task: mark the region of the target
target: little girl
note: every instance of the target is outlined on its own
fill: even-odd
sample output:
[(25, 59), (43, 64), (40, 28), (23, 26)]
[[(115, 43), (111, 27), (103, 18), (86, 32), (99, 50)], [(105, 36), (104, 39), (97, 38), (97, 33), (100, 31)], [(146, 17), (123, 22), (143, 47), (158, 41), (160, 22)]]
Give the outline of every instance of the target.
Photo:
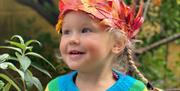
[[(63, 59), (70, 69), (75, 70), (68, 74), (58, 77), (50, 82), (47, 86), (46, 91), (147, 91), (147, 88), (152, 90), (153, 88), (140, 72), (138, 70), (134, 64), (132, 60), (131, 53), (132, 53), (131, 46), (131, 42), (134, 37), (138, 31), (137, 29), (142, 25), (143, 19), (142, 15), (142, 11), (143, 2), (140, 6), (138, 12), (135, 17), (135, 3), (132, 8), (128, 6), (121, 0), (60, 0), (59, 6), (60, 12), (59, 19), (57, 24), (56, 29), (60, 34), (61, 32), (60, 44), (59, 48)], [(130, 68), (134, 70), (142, 79), (144, 83), (129, 76), (122, 72), (112, 69), (113, 65), (119, 60), (121, 60), (125, 53), (127, 56), (127, 63), (129, 63)], [(146, 85), (145, 87), (144, 82)]]

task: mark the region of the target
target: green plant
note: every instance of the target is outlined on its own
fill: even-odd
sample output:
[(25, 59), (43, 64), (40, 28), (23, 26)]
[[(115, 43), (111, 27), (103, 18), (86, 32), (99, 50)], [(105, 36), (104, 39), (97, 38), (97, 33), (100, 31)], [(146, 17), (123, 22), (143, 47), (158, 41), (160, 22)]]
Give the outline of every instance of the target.
[[(13, 54), (15, 55), (11, 55), (7, 53), (0, 55), (0, 69), (6, 70), (4, 69), (10, 69), (18, 73), (20, 81), (22, 81), (22, 84), (9, 77), (6, 74), (0, 73), (0, 78), (3, 78), (6, 82), (7, 80), (6, 86), (5, 84), (1, 79), (0, 82), (0, 89), (2, 89), (4, 91), (10, 91), (8, 90), (12, 87), (10, 86), (16, 87), (14, 88), (18, 91), (24, 90), (22, 91), (27, 91), (31, 89), (33, 85), (37, 87), (36, 88), (40, 91), (43, 91), (43, 88), (41, 83), (37, 77), (33, 76), (33, 73), (29, 70), (30, 66), (31, 66), (45, 74), (50, 77), (52, 76), (45, 70), (39, 66), (35, 64), (34, 64), (33, 60), (31, 60), (30, 56), (32, 56), (40, 58), (50, 65), (54, 70), (56, 68), (45, 58), (39, 54), (32, 51), (32, 50), (34, 46), (30, 45), (33, 43), (36, 43), (40, 45), (41, 47), (41, 43), (39, 41), (35, 40), (30, 40), (26, 42), (25, 43), (22, 37), (18, 35), (15, 35), (11, 37), (11, 39), (6, 41), (6, 43), (10, 44), (10, 46), (0, 46), (0, 50), (1, 48), (5, 49), (9, 49), (13, 50)], [(19, 42), (17, 42), (16, 43), (15, 38), (19, 40)], [(14, 65), (16, 64), (14, 63), (18, 64), (19, 65)], [(15, 63), (14, 62), (15, 60)]]

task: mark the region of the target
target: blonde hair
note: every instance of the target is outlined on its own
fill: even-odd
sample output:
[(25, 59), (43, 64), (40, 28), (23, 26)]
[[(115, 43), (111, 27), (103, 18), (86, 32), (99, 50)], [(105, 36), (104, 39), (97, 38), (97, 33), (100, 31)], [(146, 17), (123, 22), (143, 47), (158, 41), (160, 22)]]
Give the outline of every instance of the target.
[(112, 27), (109, 31), (113, 33), (115, 36), (115, 38), (121, 40), (119, 39), (124, 39), (121, 37), (124, 37), (126, 41), (124, 50), (121, 52), (120, 53), (115, 61), (113, 68), (117, 69), (118, 70), (123, 71), (125, 73), (131, 72), (135, 72), (146, 85), (149, 90), (158, 91), (159, 91), (158, 89), (154, 88), (153, 87), (148, 80), (138, 69), (134, 61), (134, 56), (133, 52), (135, 45), (135, 41), (128, 39), (128, 38), (125, 32), (118, 29), (112, 29)]

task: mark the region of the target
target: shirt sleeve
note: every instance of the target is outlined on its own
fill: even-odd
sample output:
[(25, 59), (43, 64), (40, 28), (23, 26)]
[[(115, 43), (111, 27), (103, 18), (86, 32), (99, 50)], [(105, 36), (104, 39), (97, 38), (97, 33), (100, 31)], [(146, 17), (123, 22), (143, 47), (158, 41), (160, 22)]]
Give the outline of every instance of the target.
[(45, 89), (45, 91), (59, 91), (60, 88), (58, 82), (59, 84), (59, 78), (58, 78), (51, 80), (48, 84)]
[(137, 79), (129, 90), (130, 91), (148, 91), (148, 90), (144, 83), (138, 80)]

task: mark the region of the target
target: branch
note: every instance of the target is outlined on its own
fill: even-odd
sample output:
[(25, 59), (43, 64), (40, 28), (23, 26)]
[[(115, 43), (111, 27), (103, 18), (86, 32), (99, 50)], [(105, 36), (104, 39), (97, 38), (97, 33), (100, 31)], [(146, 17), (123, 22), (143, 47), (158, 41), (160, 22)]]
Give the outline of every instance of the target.
[(55, 25), (56, 24), (56, 20), (58, 16), (58, 12), (54, 12), (46, 9), (45, 6), (42, 5), (36, 2), (36, 3), (32, 1), (34, 0), (16, 0), (17, 2), (23, 5), (27, 5), (28, 6), (34, 10), (43, 17), (44, 17), (44, 19), (52, 25)]
[(141, 54), (154, 49), (155, 48), (159, 47), (160, 46), (168, 43), (180, 38), (180, 33), (176, 33), (178, 34), (175, 34), (171, 36), (156, 42), (150, 45), (143, 48), (142, 48), (135, 50), (136, 55), (137, 54)]
[(147, 0), (144, 7), (144, 11), (143, 15), (144, 19), (145, 20), (147, 13), (150, 3), (150, 0)]
[(180, 87), (179, 89), (177, 88), (173, 88), (175, 89), (168, 89), (164, 91), (180, 91)]

